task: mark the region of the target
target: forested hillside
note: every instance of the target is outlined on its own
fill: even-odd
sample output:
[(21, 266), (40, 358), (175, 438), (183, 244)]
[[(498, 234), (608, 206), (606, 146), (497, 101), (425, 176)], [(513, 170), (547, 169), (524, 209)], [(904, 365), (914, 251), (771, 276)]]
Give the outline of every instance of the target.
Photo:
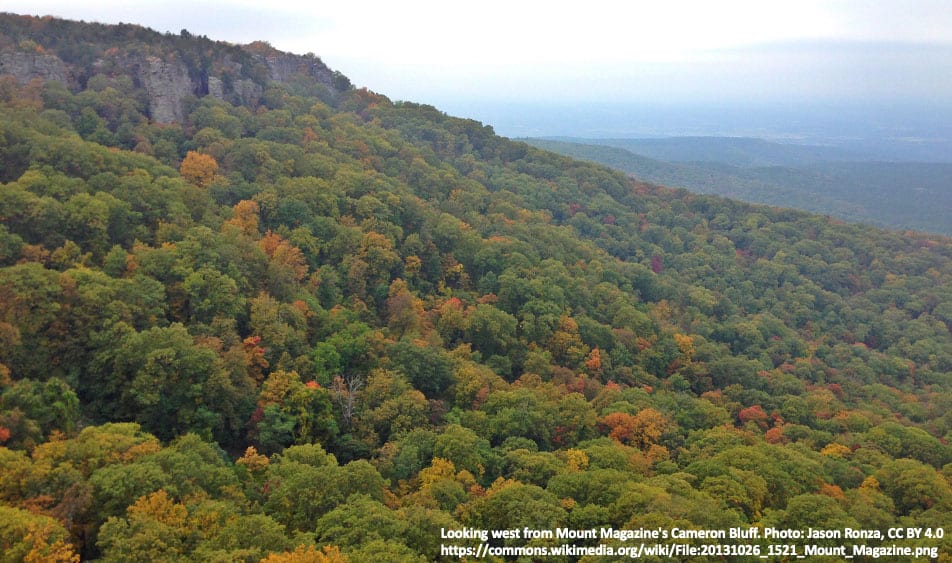
[[(360, 89), (330, 91), (313, 75), (267, 80), (254, 103), (199, 93), (183, 98), (183, 121), (158, 123), (145, 85), (102, 59), (122, 41), (90, 35), (86, 84), (0, 76), (0, 549), (3, 560), (214, 561), (302, 560), (399, 561), (459, 560), (440, 553), (440, 529), (724, 528), (757, 526), (874, 529), (948, 526), (952, 509), (952, 240), (882, 231), (795, 211), (762, 207), (635, 182), (619, 173), (500, 138), (487, 126)], [(4, 50), (59, 55), (73, 43), (45, 44), (40, 34), (0, 37)], [(173, 62), (195, 44), (183, 39), (152, 45), (156, 57)], [(951, 549), (952, 538), (895, 541)], [(29, 20), (40, 31), (57, 20)]]

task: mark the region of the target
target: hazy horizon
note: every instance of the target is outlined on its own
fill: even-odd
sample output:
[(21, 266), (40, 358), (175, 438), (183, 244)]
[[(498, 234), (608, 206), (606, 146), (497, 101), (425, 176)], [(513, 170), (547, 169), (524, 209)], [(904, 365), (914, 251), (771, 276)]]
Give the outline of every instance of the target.
[(580, 105), (483, 103), (475, 104), (448, 101), (435, 107), (451, 115), (463, 115), (491, 125), (498, 134), (512, 138), (533, 137), (570, 137), (581, 139), (692, 137), (748, 137), (783, 143), (839, 147), (886, 160), (952, 162), (952, 105), (878, 104), (862, 105), (828, 102), (789, 104), (759, 103), (684, 104), (614, 103)]

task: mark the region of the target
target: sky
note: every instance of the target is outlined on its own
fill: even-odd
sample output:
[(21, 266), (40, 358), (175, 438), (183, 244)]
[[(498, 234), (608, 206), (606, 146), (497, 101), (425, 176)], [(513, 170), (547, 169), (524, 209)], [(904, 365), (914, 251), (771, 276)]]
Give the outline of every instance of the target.
[(824, 101), (850, 104), (876, 102), (952, 106), (952, 2), (945, 0), (846, 0), (586, 1), (482, 0), (478, 3), (431, 0), (299, 2), (247, 0), (179, 0), (134, 2), (111, 0), (2, 0), (0, 10), (23, 14), (50, 15), (108, 23), (138, 23), (162, 32), (184, 30), (237, 44), (264, 39), (279, 49), (299, 53), (313, 52), (332, 68), (345, 73), (354, 83), (394, 99), (433, 104), (442, 109), (478, 112), (495, 104), (568, 106), (582, 104), (767, 104)]

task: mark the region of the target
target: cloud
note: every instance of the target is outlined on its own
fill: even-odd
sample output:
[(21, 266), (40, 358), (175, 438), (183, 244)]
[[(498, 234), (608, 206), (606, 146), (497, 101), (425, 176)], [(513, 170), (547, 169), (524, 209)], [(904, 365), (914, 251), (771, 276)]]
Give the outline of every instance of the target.
[(16, 0), (6, 0), (2, 9), (18, 13), (37, 15), (51, 15), (64, 18), (105, 23), (130, 23), (142, 25), (159, 31), (177, 33), (184, 28), (196, 35), (206, 35), (212, 39), (240, 43), (298, 36), (320, 28), (322, 19), (303, 19), (292, 10), (281, 9), (281, 4), (264, 10), (260, 4), (238, 0), (218, 0), (206, 1), (168, 0), (161, 2), (117, 2), (113, 0), (88, 0), (84, 2), (68, 2), (45, 0), (33, 0), (27, 3)]
[(952, 44), (952, 5), (946, 0), (905, 0), (901, 2), (881, 2), (865, 0), (838, 0), (827, 3), (826, 9), (839, 31), (834, 37), (846, 40), (881, 42), (938, 43)]
[(904, 2), (876, 2), (848, 0), (804, 0), (780, 3), (757, 0), (722, 0), (716, 3), (685, 0), (619, 2), (611, 0), (581, 2), (485, 0), (480, 4), (426, 0), (308, 3), (273, 1), (264, 6), (255, 0), (172, 0), (160, 2), (5, 0), (3, 9), (27, 13), (46, 13), (90, 21), (137, 23), (175, 33), (184, 28), (213, 39), (244, 43), (263, 38), (281, 49), (298, 53), (315, 52), (330, 66), (347, 74), (353, 82), (395, 98), (423, 101), (453, 98), (535, 100), (546, 96), (572, 100), (716, 99), (737, 98), (788, 99), (814, 97), (910, 97), (938, 99), (952, 96), (952, 77), (935, 69), (952, 69), (952, 4), (944, 0), (912, 0)]

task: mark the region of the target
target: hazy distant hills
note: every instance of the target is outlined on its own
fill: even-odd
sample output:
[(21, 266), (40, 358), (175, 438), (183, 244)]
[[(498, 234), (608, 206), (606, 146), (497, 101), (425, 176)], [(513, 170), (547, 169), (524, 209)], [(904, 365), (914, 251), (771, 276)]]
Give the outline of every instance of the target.
[[(635, 139), (597, 139), (594, 144), (616, 147), (657, 160), (682, 163), (699, 162), (716, 162), (744, 168), (774, 166), (800, 166), (829, 161), (867, 161), (875, 159), (862, 153), (836, 147), (788, 144), (783, 144), (756, 138), (732, 137), (686, 137)], [(583, 142), (577, 139), (558, 139), (570, 142)]]
[(720, 137), (680, 137), (659, 139), (525, 139), (529, 144), (576, 158), (602, 163), (646, 181), (765, 204), (799, 208), (848, 220), (893, 228), (952, 234), (952, 163), (884, 162), (865, 154), (834, 147), (782, 144), (759, 139)]

